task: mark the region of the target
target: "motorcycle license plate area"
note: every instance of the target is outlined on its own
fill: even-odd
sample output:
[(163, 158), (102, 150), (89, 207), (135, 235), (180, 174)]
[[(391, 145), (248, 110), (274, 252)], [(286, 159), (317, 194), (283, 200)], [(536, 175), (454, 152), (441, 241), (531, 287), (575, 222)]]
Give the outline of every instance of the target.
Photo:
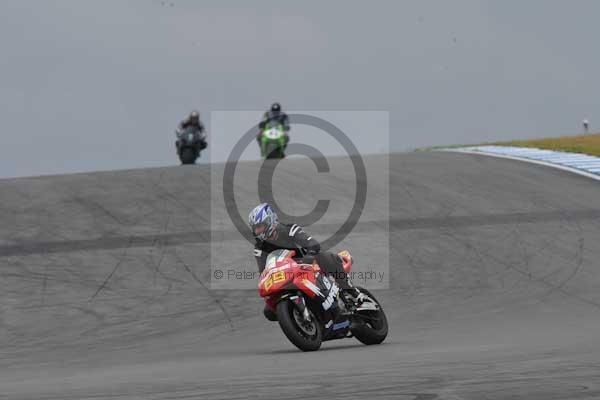
[(286, 272), (282, 270), (278, 270), (280, 271), (273, 272), (267, 275), (267, 276), (263, 284), (264, 287), (266, 291), (270, 291), (274, 284), (278, 284), (283, 282), (286, 281)]
[(259, 289), (262, 295), (267, 295), (271, 290), (283, 285), (293, 279), (293, 271), (292, 266), (289, 260), (293, 253), (287, 250), (278, 250), (271, 253), (267, 258), (264, 270), (259, 281)]
[(281, 138), (283, 135), (283, 131), (279, 129), (275, 128), (273, 128), (264, 131), (264, 135), (269, 139), (271, 139), (275, 140)]

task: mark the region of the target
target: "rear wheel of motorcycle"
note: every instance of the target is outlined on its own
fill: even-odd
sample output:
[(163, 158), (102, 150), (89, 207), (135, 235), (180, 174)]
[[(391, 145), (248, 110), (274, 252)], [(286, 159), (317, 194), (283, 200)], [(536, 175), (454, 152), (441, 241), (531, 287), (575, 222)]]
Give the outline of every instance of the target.
[(363, 288), (357, 288), (363, 293), (375, 301), (379, 306), (379, 310), (375, 311), (359, 311), (355, 313), (354, 320), (351, 329), (352, 334), (362, 343), (368, 345), (379, 344), (383, 342), (387, 336), (388, 330), (388, 322), (384, 311), (377, 299), (367, 290)]
[(304, 351), (314, 351), (319, 349), (322, 341), (321, 325), (312, 312), (308, 310), (312, 321), (308, 322), (304, 321), (301, 314), (291, 301), (283, 300), (277, 304), (276, 312), (280, 326), (286, 336), (295, 346)]
[(183, 165), (184, 164), (194, 164), (196, 160), (196, 155), (194, 149), (187, 147), (183, 149), (182, 148), (180, 155), (180, 159)]

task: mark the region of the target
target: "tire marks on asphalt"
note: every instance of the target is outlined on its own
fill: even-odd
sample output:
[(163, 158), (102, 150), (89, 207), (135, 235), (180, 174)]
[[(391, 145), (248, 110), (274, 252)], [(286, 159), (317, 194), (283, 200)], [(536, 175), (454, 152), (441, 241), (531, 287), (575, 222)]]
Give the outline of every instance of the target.
[[(90, 239), (59, 241), (25, 241), (17, 244), (0, 246), (0, 257), (18, 256), (35, 254), (119, 249), (124, 248), (152, 247), (157, 246), (163, 247), (188, 244), (209, 243), (211, 239), (211, 231), (206, 229), (187, 232), (152, 234), (133, 236), (118, 236)], [(501, 214), (486, 214), (466, 216), (449, 216), (417, 218), (394, 218), (389, 220), (389, 232), (425, 229), (435, 229), (450, 228), (457, 229), (483, 226), (542, 223), (560, 221), (567, 216), (569, 221), (580, 221), (600, 219), (600, 209), (584, 209), (582, 210), (561, 210), (538, 212), (521, 212)], [(370, 232), (380, 230), (388, 221), (363, 221), (354, 228), (353, 232), (359, 233)], [(333, 224), (319, 224), (311, 227), (311, 232), (318, 233), (331, 232), (339, 227)], [(225, 237), (237, 237), (234, 230), (223, 232), (215, 232)]]

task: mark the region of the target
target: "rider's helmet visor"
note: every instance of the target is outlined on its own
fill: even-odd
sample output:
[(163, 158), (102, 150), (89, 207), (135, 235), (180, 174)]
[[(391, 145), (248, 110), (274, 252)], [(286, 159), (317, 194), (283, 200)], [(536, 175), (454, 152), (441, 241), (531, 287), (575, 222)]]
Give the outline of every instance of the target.
[(264, 223), (255, 224), (253, 227), (253, 232), (255, 236), (259, 236), (265, 232), (266, 231), (268, 227), (267, 223), (263, 222)]

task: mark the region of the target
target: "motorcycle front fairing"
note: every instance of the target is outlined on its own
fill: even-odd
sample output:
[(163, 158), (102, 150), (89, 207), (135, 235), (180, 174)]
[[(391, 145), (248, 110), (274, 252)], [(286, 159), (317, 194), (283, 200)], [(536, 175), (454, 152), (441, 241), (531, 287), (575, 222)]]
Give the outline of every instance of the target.
[(190, 127), (183, 130), (176, 130), (175, 132), (177, 139), (181, 144), (190, 145), (195, 145), (199, 142), (206, 141), (206, 135), (204, 132), (200, 132), (197, 128)]
[(265, 300), (269, 308), (275, 310), (279, 302), (285, 299), (291, 299), (302, 313), (304, 307), (310, 308), (320, 321), (324, 331), (323, 341), (347, 337), (350, 326), (348, 318), (342, 314), (338, 304), (339, 288), (334, 280), (324, 275), (316, 264), (297, 264), (293, 258), (296, 252), (288, 250), (278, 250), (271, 253), (267, 258), (265, 266), (260, 278), (259, 287), (260, 294)]
[(286, 131), (282, 125), (275, 121), (269, 121), (262, 129), (260, 138), (261, 156), (264, 157), (268, 157), (273, 152), (277, 152), (276, 158), (280, 158), (283, 157), (283, 153), (286, 143)]

